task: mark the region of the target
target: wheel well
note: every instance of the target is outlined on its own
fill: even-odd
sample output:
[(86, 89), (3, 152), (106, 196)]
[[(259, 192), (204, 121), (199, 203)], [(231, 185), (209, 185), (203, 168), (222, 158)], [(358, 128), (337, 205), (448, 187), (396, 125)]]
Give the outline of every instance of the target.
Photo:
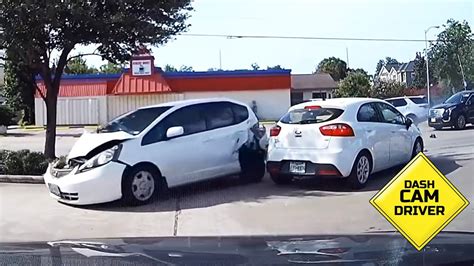
[[(359, 155), (364, 154), (368, 155), (368, 159), (370, 160), (370, 168), (371, 166), (370, 172), (372, 172), (374, 166), (373, 164), (373, 160), (372, 153), (367, 149), (363, 149), (357, 154), (356, 159)], [(355, 161), (354, 162), (355, 164)]]
[(419, 135), (415, 140), (414, 144), (412, 145), (415, 145), (418, 140), (421, 142), (423, 150), (424, 148), (424, 144), (423, 140)]
[[(126, 169), (123, 176), (126, 176), (131, 171), (136, 168), (141, 167), (148, 167), (154, 170), (156, 176), (160, 176), (162, 179), (162, 180), (166, 185), (167, 187), (167, 182), (165, 177), (162, 174), (160, 170), (154, 163), (148, 162), (141, 162), (126, 168)], [(123, 177), (122, 178), (123, 180)]]

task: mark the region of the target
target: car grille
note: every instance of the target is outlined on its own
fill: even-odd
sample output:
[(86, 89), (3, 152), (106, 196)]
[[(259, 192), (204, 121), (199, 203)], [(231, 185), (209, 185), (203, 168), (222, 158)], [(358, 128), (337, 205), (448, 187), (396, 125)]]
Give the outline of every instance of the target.
[(61, 192), (61, 196), (60, 196), (62, 199), (74, 201), (79, 199), (78, 193), (71, 193)]

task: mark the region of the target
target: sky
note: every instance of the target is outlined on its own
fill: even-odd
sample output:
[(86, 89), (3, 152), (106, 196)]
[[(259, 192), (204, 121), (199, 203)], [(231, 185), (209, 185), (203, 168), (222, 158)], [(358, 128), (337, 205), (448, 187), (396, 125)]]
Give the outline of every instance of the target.
[[(194, 8), (188, 21), (191, 25), (186, 33), (191, 34), (256, 35), (358, 38), (391, 38), (424, 40), (424, 30), (431, 26), (442, 25), (450, 18), (467, 21), (474, 27), (474, 1), (466, 0), (351, 0), (195, 0), (192, 4)], [(191, 66), (197, 71), (205, 71), (210, 68), (219, 68), (222, 63), (222, 70), (249, 69), (252, 63), (256, 63), (262, 68), (278, 65), (291, 70), (293, 74), (312, 73), (322, 59), (333, 56), (346, 60), (348, 54), (349, 68), (362, 68), (372, 74), (379, 59), (389, 56), (403, 62), (411, 61), (417, 52), (423, 51), (425, 42), (385, 42), (278, 39), (235, 39), (208, 37), (177, 36), (175, 39), (160, 47), (152, 49), (155, 57), (155, 65), (162, 67), (167, 64), (179, 67), (183, 65)], [(427, 39), (434, 39), (442, 29), (430, 29)], [(100, 59), (91, 57), (87, 61), (96, 66), (101, 64)]]

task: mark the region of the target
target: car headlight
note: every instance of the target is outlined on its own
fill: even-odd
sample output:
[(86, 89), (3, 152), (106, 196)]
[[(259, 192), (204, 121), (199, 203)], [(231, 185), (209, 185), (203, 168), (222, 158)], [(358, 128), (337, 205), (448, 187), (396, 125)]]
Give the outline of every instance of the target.
[(87, 171), (96, 167), (104, 165), (117, 158), (120, 152), (122, 146), (120, 145), (116, 145), (116, 146), (101, 152), (85, 162), (85, 163), (78, 168), (79, 172)]

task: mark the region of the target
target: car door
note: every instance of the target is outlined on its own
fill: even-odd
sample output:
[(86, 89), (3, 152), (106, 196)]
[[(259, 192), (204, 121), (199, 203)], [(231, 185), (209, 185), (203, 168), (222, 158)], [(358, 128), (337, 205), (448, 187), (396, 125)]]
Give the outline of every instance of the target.
[[(155, 163), (166, 178), (169, 186), (174, 186), (198, 181), (209, 177), (214, 166), (214, 162), (210, 159), (212, 152), (216, 147), (210, 147), (209, 144), (202, 141), (211, 137), (210, 132), (206, 130), (206, 122), (204, 117), (202, 105), (193, 105), (181, 108), (170, 114), (162, 120), (145, 135), (142, 140), (142, 148), (140, 152), (148, 154), (151, 162)], [(185, 134), (169, 139), (165, 136), (168, 129), (176, 126), (182, 126)]]
[(473, 123), (474, 123), (474, 94), (471, 94), (471, 95), (467, 101), (466, 100), (467, 112), (467, 118), (468, 122)]
[(242, 119), (238, 117), (234, 114), (236, 109), (233, 103), (227, 102), (217, 102), (213, 103), (209, 103), (204, 106), (204, 111), (207, 127), (209, 133), (208, 137), (204, 140), (205, 145), (209, 147), (209, 157), (213, 164), (210, 170), (210, 176), (214, 177), (237, 173), (240, 171), (239, 154), (239, 148), (247, 141), (248, 135), (247, 126)]
[(367, 103), (360, 106), (357, 114), (357, 118), (360, 127), (363, 131), (364, 137), (367, 147), (371, 150), (373, 157), (373, 170), (374, 172), (382, 170), (388, 167), (389, 163), (389, 153), (390, 139), (386, 137), (386, 127), (385, 123), (382, 123), (381, 120), (380, 115), (374, 103)]
[(382, 121), (385, 124), (386, 128), (385, 136), (389, 136), (390, 140), (390, 144), (389, 153), (390, 154), (389, 165), (393, 166), (405, 163), (410, 159), (412, 152), (412, 145), (411, 135), (405, 124), (405, 117), (396, 109), (388, 104), (384, 103), (377, 103), (378, 108), (381, 115)]

